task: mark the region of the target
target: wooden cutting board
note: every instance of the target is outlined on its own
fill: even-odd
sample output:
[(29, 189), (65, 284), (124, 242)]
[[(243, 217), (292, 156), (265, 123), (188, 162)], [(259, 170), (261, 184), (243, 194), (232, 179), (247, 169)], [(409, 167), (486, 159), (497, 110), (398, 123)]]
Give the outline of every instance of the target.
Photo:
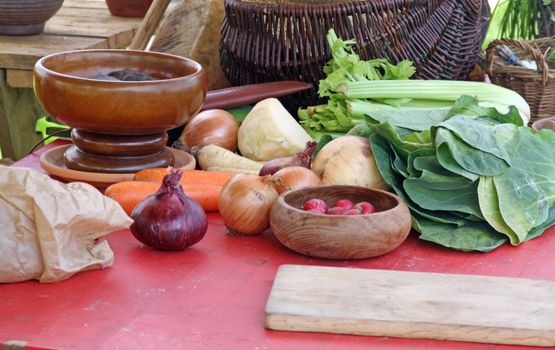
[(490, 343), (538, 346), (555, 346), (555, 283), (550, 281), (512, 278), (346, 268), (290, 265), (282, 265), (277, 274), (266, 307), (266, 328), (278, 330), (319, 332), (411, 338), (425, 338)]

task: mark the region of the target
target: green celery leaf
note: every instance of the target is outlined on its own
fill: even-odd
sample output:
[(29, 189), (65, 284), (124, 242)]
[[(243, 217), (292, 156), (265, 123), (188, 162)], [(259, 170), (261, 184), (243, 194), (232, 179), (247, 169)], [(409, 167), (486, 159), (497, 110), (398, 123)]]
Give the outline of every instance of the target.
[(391, 64), (387, 62), (385, 64), (385, 74), (383, 78), (385, 80), (405, 80), (410, 78), (416, 73), (416, 69), (414, 66), (412, 61), (408, 60), (402, 60), (396, 65)]

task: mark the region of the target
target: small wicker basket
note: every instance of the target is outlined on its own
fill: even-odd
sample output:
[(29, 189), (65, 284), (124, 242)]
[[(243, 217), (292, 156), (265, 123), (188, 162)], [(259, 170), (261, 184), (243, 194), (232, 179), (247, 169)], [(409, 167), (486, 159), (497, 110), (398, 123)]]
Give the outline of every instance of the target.
[[(326, 38), (328, 29), (333, 28), (340, 38), (357, 40), (357, 49), (363, 59), (386, 58), (393, 62), (410, 58), (417, 67), (417, 79), (466, 79), (476, 61), (487, 29), (489, 17), (488, 0), (226, 0), (220, 51), (221, 64), (227, 78), (234, 85), (238, 85), (281, 80), (299, 80), (311, 83), (316, 87), (323, 76), (322, 67), (331, 57)], [(299, 105), (306, 105), (316, 99), (316, 88), (303, 96), (296, 95)]]
[[(546, 59), (555, 48), (555, 35), (554, 37), (544, 38), (529, 41), (506, 39), (500, 39), (492, 41), (486, 50), (487, 68), (487, 72), (491, 79), (492, 83), (506, 87), (515, 91), (522, 95), (530, 106), (531, 110), (531, 123), (537, 120), (555, 116), (555, 61)], [(524, 67), (506, 64), (504, 59), (495, 54), (495, 48), (501, 45), (506, 45), (521, 59), (528, 57), (536, 62), (538, 70), (529, 69)]]

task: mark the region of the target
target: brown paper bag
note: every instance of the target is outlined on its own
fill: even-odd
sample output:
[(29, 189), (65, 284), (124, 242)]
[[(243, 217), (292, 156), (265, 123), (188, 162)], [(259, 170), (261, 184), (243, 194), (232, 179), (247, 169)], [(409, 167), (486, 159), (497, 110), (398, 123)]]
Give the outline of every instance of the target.
[(94, 240), (114, 231), (128, 228), (132, 221), (115, 201), (103, 195), (91, 185), (79, 182), (64, 184), (32, 169), (0, 166), (0, 283), (15, 282), (36, 279), (46, 283), (55, 282), (68, 278), (80, 271), (110, 267), (113, 262), (113, 253), (106, 240), (96, 244)]

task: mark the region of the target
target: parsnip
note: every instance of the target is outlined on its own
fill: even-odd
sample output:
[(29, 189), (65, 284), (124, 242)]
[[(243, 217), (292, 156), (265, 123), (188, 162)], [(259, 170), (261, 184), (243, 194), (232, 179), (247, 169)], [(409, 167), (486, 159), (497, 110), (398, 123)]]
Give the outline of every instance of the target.
[(221, 172), (232, 172), (250, 175), (257, 175), (259, 174), (259, 170), (244, 169), (232, 168), (211, 167), (210, 167), (204, 170), (208, 171)]
[(197, 157), (200, 167), (205, 170), (209, 170), (209, 169), (221, 171), (230, 171), (237, 172), (258, 173), (264, 164), (264, 162), (259, 162), (248, 159), (226, 149), (216, 145), (209, 145), (200, 149), (197, 155)]

